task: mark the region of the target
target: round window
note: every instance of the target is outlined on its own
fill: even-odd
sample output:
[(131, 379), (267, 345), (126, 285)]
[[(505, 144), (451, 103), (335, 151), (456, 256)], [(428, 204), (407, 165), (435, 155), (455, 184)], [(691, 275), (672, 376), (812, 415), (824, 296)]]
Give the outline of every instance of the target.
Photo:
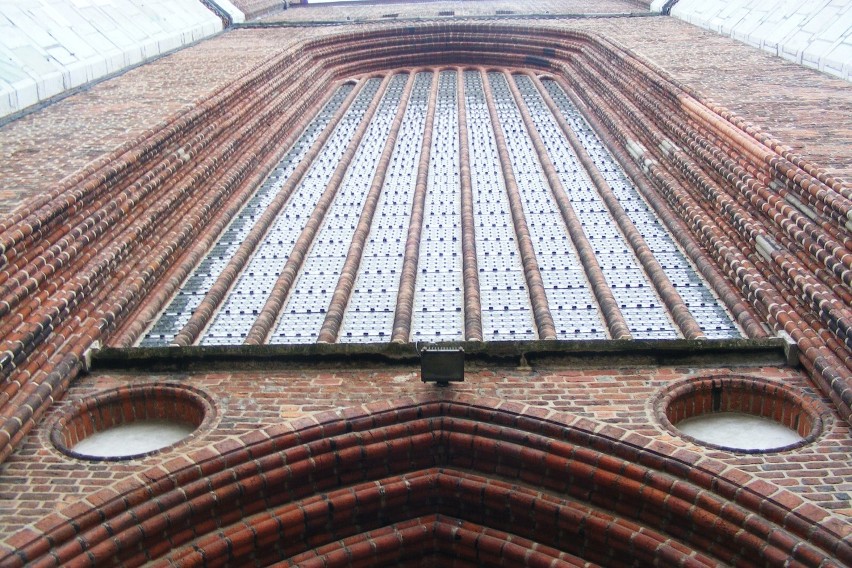
[(60, 419), (51, 431), (51, 440), (60, 451), (75, 458), (99, 460), (115, 460), (136, 458), (169, 448), (195, 437), (201, 428), (210, 424), (215, 413), (212, 403), (199, 391), (183, 386), (163, 384), (122, 387), (82, 400)]
[(657, 416), (666, 428), (691, 441), (712, 447), (748, 453), (785, 450), (801, 446), (815, 439), (823, 429), (822, 410), (816, 401), (806, 399), (798, 392), (784, 384), (756, 377), (738, 376), (715, 376), (688, 380), (670, 386), (657, 397), (656, 404)]

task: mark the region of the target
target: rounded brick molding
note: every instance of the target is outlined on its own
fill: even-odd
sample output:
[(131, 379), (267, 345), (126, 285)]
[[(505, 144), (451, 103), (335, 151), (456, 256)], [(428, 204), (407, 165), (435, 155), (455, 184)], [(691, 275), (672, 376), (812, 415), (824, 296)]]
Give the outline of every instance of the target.
[[(200, 448), (141, 474), (146, 483), (104, 488), (86, 501), (101, 504), (79, 515), (77, 503), (43, 520), (38, 531), (26, 530), (15, 536), (20, 548), (0, 560), (4, 566), (46, 563), (93, 566), (108, 562), (157, 566), (214, 564), (269, 565), (284, 561), (306, 565), (331, 565), (341, 558), (354, 565), (402, 565), (423, 550), (465, 562), (475, 561), (487, 539), (489, 560), (508, 562), (533, 554), (537, 566), (579, 559), (606, 566), (649, 564), (663, 557), (670, 565), (703, 564), (775, 565), (790, 560), (809, 566), (840, 566), (852, 562), (852, 549), (831, 528), (814, 523), (813, 509), (799, 497), (741, 472), (729, 476), (725, 464), (613, 426), (491, 398), (459, 396), (453, 402), (427, 396), (321, 413)], [(737, 534), (737, 546), (730, 546), (730, 534)]]
[[(667, 387), (657, 395), (653, 401), (656, 417), (666, 430), (691, 442), (712, 448), (743, 453), (760, 453), (788, 451), (811, 443), (823, 432), (825, 418), (829, 411), (816, 400), (807, 398), (798, 390), (779, 382), (758, 377), (739, 375), (734, 376), (714, 375), (675, 383)], [(737, 413), (767, 419), (782, 425), (798, 434), (802, 438), (798, 442), (768, 449), (752, 449), (719, 445), (695, 438), (680, 430), (677, 425), (688, 419), (711, 415), (718, 413)]]
[[(426, 470), (426, 504), (452, 517), (461, 500), (439, 483), (447, 476), (417, 459), (435, 458), (436, 467), (475, 468), (486, 481), (459, 481), (464, 497), (496, 495), (487, 488), (509, 480), (542, 485), (546, 501), (570, 491), (573, 501), (675, 532), (671, 540), (684, 539), (686, 549), (703, 550), (729, 564), (785, 562), (794, 557), (804, 564), (829, 566), (821, 551), (852, 563), (848, 541), (813, 524), (812, 508), (784, 489), (676, 448), (633, 434), (604, 435), (607, 425), (573, 423), (568, 431), (545, 432), (548, 422), (517, 412), (490, 410), (455, 421), (460, 405), (446, 407), (446, 414), (418, 405), (416, 419), (400, 412), (384, 424), (377, 415), (346, 415), (284, 433), (271, 428), (253, 432), (253, 440), (225, 440), (195, 453), (190, 464), (177, 457), (172, 465), (134, 477), (144, 486), (105, 488), (62, 517), (56, 516), (15, 538), (21, 545), (11, 562), (77, 563), (120, 562), (133, 566), (164, 555), (163, 546), (190, 546), (188, 539), (205, 539), (197, 548), (208, 556), (237, 554), (254, 543), (254, 530), (240, 531), (242, 520), (255, 530), (265, 510), (295, 502), (295, 510), (275, 510), (266, 533), (276, 542), (290, 542), (290, 535), (273, 533), (289, 519), (315, 520), (324, 528), (321, 492), (341, 489), (327, 514), (343, 511), (349, 497), (340, 474), (342, 463), (367, 483)], [(803, 203), (817, 204), (833, 195), (823, 188), (840, 184), (726, 111), (688, 98), (676, 84), (643, 68), (610, 42), (579, 34), (545, 35), (530, 27), (423, 26), (404, 30), (375, 30), (311, 43), (303, 50), (289, 50), (219, 96), (175, 119), (173, 124), (109, 161), (61, 186), (66, 205), (29, 211), (8, 232), (7, 255), (34, 234), (74, 234), (77, 213), (88, 224), (87, 203), (99, 203), (100, 196), (124, 195), (117, 183), (167, 154), (175, 164), (185, 163), (183, 145), (197, 136), (190, 149), (210, 161), (191, 160), (177, 172), (180, 185), (164, 174), (127, 198), (147, 207), (134, 211), (148, 220), (137, 228), (122, 202), (111, 203), (111, 213), (96, 227), (111, 239), (117, 233), (119, 256), (100, 255), (96, 266), (77, 279), (63, 254), (55, 254), (47, 270), (33, 264), (41, 282), (70, 282), (46, 303), (27, 285), (18, 298), (28, 301), (8, 318), (39, 317), (6, 336), (10, 347), (2, 369), (9, 385), (24, 385), (12, 398), (5, 425), (4, 459), (34, 425), (33, 415), (64, 394), (90, 341), (114, 326), (147, 321), (145, 316), (128, 323), (132, 309), (159, 311), (154, 295), (169, 296), (151, 274), (164, 274), (162, 281), (181, 281), (192, 262), (176, 255), (203, 230), (232, 219), (233, 201), (249, 190), (237, 184), (256, 163), (228, 159), (236, 153), (259, 161), (285, 138), (252, 138), (257, 131), (278, 133), (297, 130), (290, 115), (311, 106), (330, 80), (376, 66), (432, 61), (439, 56), (506, 61), (519, 65), (551, 48), (550, 67), (583, 94), (623, 147), (624, 124), (649, 124), (645, 139), (658, 140), (665, 134), (644, 117), (655, 116), (677, 135), (672, 141), (722, 170), (759, 168), (787, 176)], [(833, 399), (843, 417), (849, 419), (849, 373), (842, 361), (848, 322), (831, 308), (818, 315), (839, 338), (814, 331), (794, 294), (803, 287), (812, 305), (831, 306), (812, 292), (816, 287), (779, 250), (771, 253), (787, 274), (752, 266), (738, 251), (744, 238), (728, 226), (752, 228), (737, 200), (722, 194), (716, 207), (735, 217), (720, 227), (667, 171), (679, 171), (713, 189), (700, 169), (671, 160), (685, 158), (679, 150), (663, 165), (649, 157), (643, 162), (659, 188), (676, 209), (670, 218), (692, 228), (712, 255), (695, 261), (721, 282), (730, 276), (777, 327), (790, 327), (815, 384)], [(745, 157), (767, 146), (764, 158), (729, 167), (722, 148), (708, 154), (693, 132), (684, 131), (668, 117), (689, 116), (703, 128), (721, 124), (731, 143), (741, 141)], [(795, 239), (821, 263), (825, 252), (816, 227), (803, 242), (794, 208), (762, 189), (749, 197), (785, 216), (777, 226), (797, 232)], [(83, 252), (96, 254), (114, 244), (99, 232), (85, 232), (78, 240)], [(521, 516), (524, 494), (517, 492), (509, 514), (495, 507), (490, 523)], [(614, 522), (607, 538), (641, 545), (647, 530), (624, 535)], [(738, 314), (750, 313), (737, 289), (719, 288)], [(369, 497), (385, 506), (393, 495), (373, 490)], [(655, 106), (659, 91), (681, 107)], [(777, 291), (772, 284), (785, 275), (793, 291)], [(54, 354), (33, 373), (34, 361), (49, 350)], [(824, 208), (844, 222), (846, 211), (834, 211), (835, 199)], [(51, 337), (81, 338), (54, 348)], [(266, 115), (245, 100), (267, 101)], [(842, 259), (831, 264), (848, 279)], [(120, 277), (110, 277), (115, 266), (129, 269)], [(565, 537), (585, 544), (577, 529)], [(505, 431), (491, 431), (494, 420), (506, 425)], [(531, 518), (518, 529), (538, 529)], [(344, 517), (335, 527), (357, 526)], [(212, 166), (237, 163), (231, 171)], [(179, 231), (159, 230), (171, 222)], [(529, 449), (536, 435), (543, 443)], [(760, 322), (746, 319), (757, 331)]]
[[(651, 198), (650, 203), (667, 225), (678, 227), (675, 235), (749, 336), (765, 336), (759, 312), (778, 330), (787, 326), (817, 387), (831, 399), (843, 419), (852, 419), (849, 394), (852, 375), (844, 362), (851, 326), (844, 311), (834, 308), (813, 312), (809, 306), (839, 306), (831, 293), (844, 287), (824, 284), (810, 266), (830, 265), (832, 282), (849, 284), (852, 274), (842, 238), (823, 233), (832, 221), (845, 222), (848, 210), (843, 183), (725, 108), (720, 107), (598, 33), (513, 24), (437, 21), (415, 25), (366, 28), (305, 41), (299, 49), (285, 50), (203, 102), (170, 118), (168, 123), (123, 145), (18, 210), (2, 233), (8, 264), (21, 267), (13, 281), (28, 283), (9, 295), (10, 329), (0, 372), (13, 387), (3, 425), (0, 460), (7, 459), (51, 401), (60, 398), (81, 368), (80, 360), (93, 341), (132, 343), (199, 261), (198, 251), (208, 248), (268, 171), (278, 148), (288, 147), (299, 126), (334, 81), (379, 70), (437, 64), (497, 66), (539, 70), (554, 74), (590, 111), (587, 118), (593, 128), (608, 133), (606, 143)], [(814, 204), (806, 215), (751, 176), (763, 168), (781, 183), (789, 179), (798, 203)], [(716, 192), (698, 163), (736, 184), (757, 185), (745, 208), (735, 193)], [(97, 255), (112, 243), (122, 252), (119, 256), (102, 255), (90, 266), (68, 262), (61, 252), (69, 248)], [(773, 267), (755, 266), (741, 251), (751, 251), (755, 233), (760, 235), (764, 254), (772, 247)], [(640, 143), (645, 174), (627, 154), (636, 147), (628, 125), (644, 125)], [(812, 256), (803, 266), (792, 254), (769, 243), (787, 239)], [(83, 297), (97, 298), (94, 308), (104, 310), (108, 327), (99, 326), (80, 302)], [(74, 337), (43, 362), (39, 359), (49, 337)], [(138, 184), (164, 156), (175, 166), (158, 169), (154, 180)], [(31, 238), (51, 252), (49, 260), (28, 253)], [(708, 205), (725, 216), (704, 213), (702, 191), (717, 195)], [(709, 142), (720, 137), (731, 142), (737, 161), (726, 158), (726, 147)], [(54, 286), (53, 282), (63, 282), (47, 303), (34, 293)], [(96, 226), (88, 222), (106, 202), (108, 214)], [(689, 193), (669, 173), (677, 170), (689, 179)], [(780, 291), (771, 283), (779, 277), (789, 285), (789, 293)], [(128, 268), (125, 277), (109, 278), (117, 266)], [(180, 256), (192, 242), (199, 243), (187, 257)], [(251, 160), (231, 160), (235, 152)], [(807, 218), (811, 212), (821, 221), (815, 224)], [(767, 213), (756, 218), (748, 208)], [(134, 226), (137, 216), (146, 222)]]
[[(162, 383), (140, 386), (120, 387), (81, 400), (61, 416), (51, 429), (50, 439), (54, 446), (66, 455), (79, 459), (102, 461), (113, 461), (133, 459), (167, 451), (196, 438), (211, 428), (216, 415), (214, 404), (205, 393), (189, 386)], [(75, 450), (78, 444), (96, 433), (104, 432), (121, 426), (153, 421), (170, 423), (192, 427), (192, 432), (178, 441), (149, 451), (107, 456), (92, 455)]]

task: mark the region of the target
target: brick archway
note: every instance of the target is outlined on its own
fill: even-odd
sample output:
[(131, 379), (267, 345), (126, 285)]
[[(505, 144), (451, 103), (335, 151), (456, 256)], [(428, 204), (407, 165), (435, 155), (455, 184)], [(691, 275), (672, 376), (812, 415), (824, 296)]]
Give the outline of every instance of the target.
[(525, 565), (570, 565), (580, 560), (612, 566), (664, 559), (673, 564), (702, 562), (759, 565), (792, 561), (812, 566), (851, 561), (852, 547), (786, 506), (797, 498), (739, 472), (725, 473), (726, 466), (709, 458), (594, 421), (495, 400), (459, 395), (453, 400), (407, 400), (321, 414), (220, 443), (165, 463), (44, 519), (42, 534), (26, 530), (14, 537), (19, 549), (0, 561), (4, 567), (39, 562), (84, 566), (116, 561), (128, 566), (154, 561), (154, 565), (241, 564), (288, 562), (304, 565), (336, 565), (341, 562), (396, 565), (425, 555), (487, 565), (509, 560)]
[[(273, 58), (234, 85), (122, 147), (21, 208), (0, 227), (0, 248), (8, 275), (0, 376), (5, 382), (0, 458), (5, 460), (80, 371), (92, 342), (131, 343), (242, 205), (335, 81), (376, 70), (429, 65), (493, 65), (548, 71), (576, 93), (598, 130), (609, 132), (614, 152), (642, 184), (648, 200), (750, 336), (761, 336), (763, 323), (788, 332), (799, 345), (805, 369), (845, 419), (850, 417), (852, 373), (846, 363), (851, 325), (843, 303), (832, 295), (852, 278), (843, 238), (852, 195), (847, 186), (725, 110), (714, 106), (606, 39), (587, 34), (514, 26), (446, 23), (359, 32), (309, 42)], [(95, 565), (117, 559), (129, 566), (198, 554), (220, 561), (272, 554), (279, 559), (338, 553), (370, 563), (376, 539), (392, 531), (404, 554), (414, 554), (425, 530), (427, 552), (472, 563), (493, 534), (502, 555), (516, 552), (530, 562), (545, 550), (569, 563), (575, 555), (601, 564), (651, 554), (754, 565), (791, 560), (806, 565), (852, 564), (849, 542), (812, 521), (806, 504), (793, 494), (704, 457), (609, 426), (569, 416), (554, 417), (509, 404), (458, 399), (451, 402), (425, 400), (325, 415), (252, 433), (175, 459), (82, 500), (7, 540), (15, 548), (0, 564)], [(357, 506), (369, 497), (379, 515), (359, 524)]]

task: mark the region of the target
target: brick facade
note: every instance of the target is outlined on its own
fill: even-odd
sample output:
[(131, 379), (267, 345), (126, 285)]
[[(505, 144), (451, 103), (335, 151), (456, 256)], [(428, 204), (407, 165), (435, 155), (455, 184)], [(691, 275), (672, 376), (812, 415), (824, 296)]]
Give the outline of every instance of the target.
[[(324, 565), (352, 563), (402, 565), (571, 565), (583, 560), (601, 565), (670, 564), (845, 565), (852, 563), (849, 453), (848, 244), (849, 185), (834, 175), (850, 168), (842, 144), (850, 99), (837, 82), (751, 52), (723, 72), (716, 66), (746, 49), (665, 18), (599, 20), (423, 23), (405, 29), (382, 23), (353, 28), (238, 30), (114, 80), (9, 125), (0, 134), (22, 158), (8, 166), (22, 188), (39, 172), (49, 180), (0, 224), (3, 266), (2, 451), (0, 518), (4, 565), (194, 564), (207, 563)], [(91, 344), (131, 345), (316, 108), (334, 81), (380, 69), (436, 62), (464, 65), (478, 64), (530, 68), (558, 77), (578, 98), (592, 121), (750, 338), (786, 331), (798, 346), (802, 368), (773, 364), (619, 364), (569, 360), (470, 364), (464, 382), (442, 389), (422, 382), (411, 363), (346, 366), (267, 364), (260, 359), (235, 368), (164, 373), (107, 371), (82, 372)], [(700, 445), (678, 435), (663, 419), (667, 393), (729, 378), (740, 382), (739, 408), (777, 384), (780, 420), (806, 405), (807, 443), (781, 452), (750, 454)], [(124, 412), (159, 415), (183, 386), (207, 400), (195, 438), (156, 454), (121, 462), (88, 461), (63, 454), (53, 443), (85, 435), (101, 397), (117, 395)], [(127, 113), (85, 129), (53, 119), (66, 115), (84, 121), (130, 94), (148, 92), (154, 103), (135, 99)], [(799, 100), (801, 121), (790, 127), (780, 102), (810, 92), (839, 92), (837, 106)], [(725, 108), (779, 125), (778, 139), (807, 151), (804, 158)], [(161, 104), (152, 82), (173, 77), (175, 68), (193, 71)], [(774, 70), (808, 80), (755, 101), (748, 98), (779, 82)], [(244, 46), (250, 55), (238, 62), (219, 63), (209, 53)], [(49, 133), (77, 132), (80, 144), (47, 140)], [(673, 48), (696, 42), (689, 58)]]
[[(699, 377), (756, 377), (811, 392), (808, 380), (799, 372), (785, 367), (690, 368), (637, 366), (618, 370), (551, 368), (547, 365), (523, 371), (504, 366), (467, 370), (465, 382), (442, 389), (421, 382), (418, 367), (313, 370), (309, 368), (232, 373), (198, 372), (177, 375), (94, 373), (78, 381), (65, 399), (43, 419), (44, 428), (26, 442), (4, 467), (4, 496), (7, 508), (2, 524), (4, 534), (13, 534), (29, 524), (42, 531), (70, 514), (78, 498), (90, 502), (100, 489), (127, 490), (148, 475), (185, 466), (213, 448), (232, 448), (231, 444), (340, 418), (358, 424), (360, 414), (391, 408), (410, 408), (439, 401), (472, 403), (479, 408), (504, 408), (515, 414), (534, 416), (555, 424), (581, 424), (649, 448), (672, 448), (738, 474), (741, 485), (763, 482), (768, 493), (805, 517), (818, 522), (842, 536), (848, 531), (849, 500), (844, 489), (852, 483), (848, 451), (843, 450), (850, 428), (819, 397), (805, 395), (818, 407), (825, 424), (817, 439), (803, 448), (789, 452), (752, 455), (722, 450), (709, 450), (673, 434), (657, 418), (654, 399), (672, 385), (687, 385)], [(162, 383), (194, 388), (207, 394), (215, 404), (213, 416), (193, 440), (174, 450), (124, 462), (71, 460), (58, 451), (49, 440), (52, 429), (81, 400), (130, 385), (152, 388)]]

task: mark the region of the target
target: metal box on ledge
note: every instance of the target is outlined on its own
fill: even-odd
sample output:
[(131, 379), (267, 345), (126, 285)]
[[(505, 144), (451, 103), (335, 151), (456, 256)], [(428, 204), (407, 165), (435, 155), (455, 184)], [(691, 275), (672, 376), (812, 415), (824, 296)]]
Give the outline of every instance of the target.
[(460, 347), (426, 347), (421, 352), (421, 377), (423, 382), (435, 382), (440, 386), (445, 386), (450, 382), (460, 382), (464, 380), (464, 362), (465, 358), (464, 349)]

